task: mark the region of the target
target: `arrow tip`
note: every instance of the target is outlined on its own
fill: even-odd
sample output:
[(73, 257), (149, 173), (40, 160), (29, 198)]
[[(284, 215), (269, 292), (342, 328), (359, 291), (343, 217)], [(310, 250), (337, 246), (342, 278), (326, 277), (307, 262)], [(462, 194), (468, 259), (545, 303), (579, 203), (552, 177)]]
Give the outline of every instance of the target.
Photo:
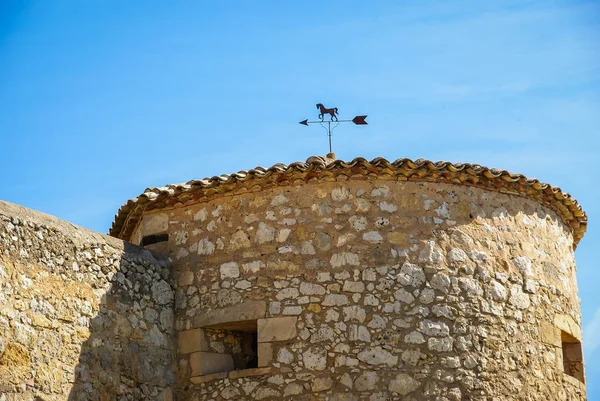
[(308, 120), (306, 119), (304, 120), (299, 122), (299, 124), (305, 125), (308, 126)]
[(368, 124), (365, 120), (367, 116), (368, 115), (364, 115), (360, 116), (355, 116), (351, 121), (357, 125), (366, 125)]

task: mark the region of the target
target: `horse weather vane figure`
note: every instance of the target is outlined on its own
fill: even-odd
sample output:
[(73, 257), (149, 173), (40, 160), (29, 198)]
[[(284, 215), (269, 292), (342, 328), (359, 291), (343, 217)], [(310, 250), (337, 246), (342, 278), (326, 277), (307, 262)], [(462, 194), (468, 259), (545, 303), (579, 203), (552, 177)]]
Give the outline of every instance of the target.
[[(299, 122), (299, 124), (306, 125), (318, 123), (327, 131), (329, 142), (329, 152), (332, 153), (332, 143), (331, 139), (332, 135), (332, 131), (341, 123), (348, 122), (352, 122), (357, 125), (365, 125), (369, 124), (365, 120), (367, 115), (356, 116), (351, 120), (338, 120), (338, 107), (326, 108), (323, 104), (319, 103), (315, 105), (318, 110), (319, 108), (319, 116), (318, 114), (319, 121), (308, 121), (308, 119)], [(325, 121), (324, 117), (327, 113), (331, 117), (329, 121)], [(336, 124), (332, 128), (332, 122)]]

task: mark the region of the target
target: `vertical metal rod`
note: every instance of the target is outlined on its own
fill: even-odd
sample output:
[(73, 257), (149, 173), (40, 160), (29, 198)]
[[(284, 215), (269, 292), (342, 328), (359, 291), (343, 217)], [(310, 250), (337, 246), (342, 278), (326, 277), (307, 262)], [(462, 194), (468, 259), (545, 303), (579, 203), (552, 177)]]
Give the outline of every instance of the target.
[(332, 149), (331, 136), (332, 136), (331, 131), (331, 126), (330, 128), (331, 123), (329, 120), (328, 125), (328, 131), (329, 143), (330, 153), (332, 153)]

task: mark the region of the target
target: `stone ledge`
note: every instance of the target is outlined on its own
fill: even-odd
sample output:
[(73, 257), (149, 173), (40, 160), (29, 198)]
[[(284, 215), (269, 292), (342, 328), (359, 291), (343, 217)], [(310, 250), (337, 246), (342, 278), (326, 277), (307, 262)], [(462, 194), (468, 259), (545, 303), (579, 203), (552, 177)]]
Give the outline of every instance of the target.
[(228, 372), (221, 372), (223, 373), (218, 373), (201, 376), (195, 376), (190, 378), (190, 381), (194, 384), (200, 384), (216, 380), (224, 379), (228, 377)]
[(261, 368), (256, 368), (248, 369), (233, 371), (229, 372), (229, 379), (235, 379), (248, 377), (255, 376), (259, 376), (271, 373), (272, 371), (272, 367), (263, 367)]
[(273, 368), (269, 367), (265, 367), (263, 368), (256, 368), (232, 371), (212, 374), (201, 376), (195, 376), (190, 378), (190, 381), (194, 384), (201, 384), (214, 381), (228, 378), (231, 380), (242, 378), (260, 376), (273, 373)]
[(582, 382), (574, 377), (571, 376), (565, 373), (563, 373), (563, 380), (571, 385), (575, 386), (576, 387), (581, 391), (584, 393), (586, 392), (586, 387), (585, 383)]

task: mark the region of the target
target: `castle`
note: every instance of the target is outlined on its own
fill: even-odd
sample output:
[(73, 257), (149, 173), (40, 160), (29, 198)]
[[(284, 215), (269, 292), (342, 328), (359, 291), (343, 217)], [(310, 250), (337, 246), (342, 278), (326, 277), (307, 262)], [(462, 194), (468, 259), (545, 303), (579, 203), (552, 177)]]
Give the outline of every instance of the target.
[(575, 200), (557, 188), (523, 176), (476, 165), (401, 159), (391, 163), (384, 159), (341, 161), (331, 154), (294, 163), (149, 189), (119, 209), (108, 237), (14, 204), (0, 203), (0, 400), (320, 400), (419, 401), (586, 400), (581, 338), (581, 321), (573, 250), (585, 232), (587, 217)]

